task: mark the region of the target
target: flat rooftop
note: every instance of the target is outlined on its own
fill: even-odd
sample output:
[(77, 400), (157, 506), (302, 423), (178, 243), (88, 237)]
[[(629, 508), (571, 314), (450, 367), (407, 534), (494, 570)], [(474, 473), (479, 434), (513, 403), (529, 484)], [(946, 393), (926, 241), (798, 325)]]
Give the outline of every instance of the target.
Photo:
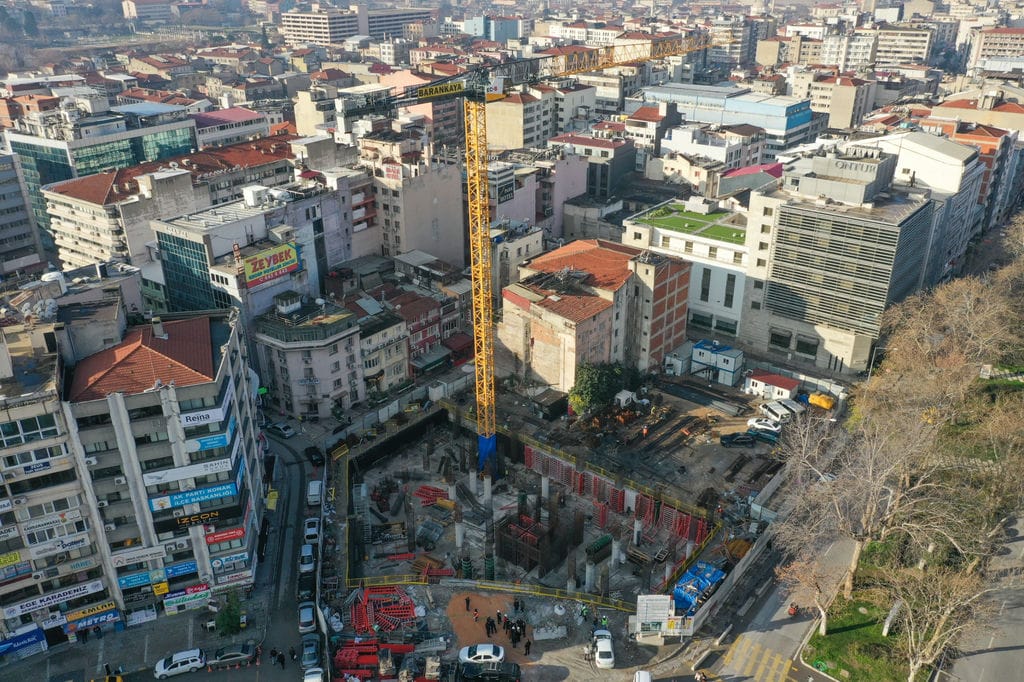
[(705, 214), (687, 210), (684, 203), (671, 203), (640, 214), (633, 218), (633, 222), (681, 233), (697, 236), (727, 243), (741, 245), (745, 243), (746, 235), (745, 225), (739, 224), (738, 214), (720, 210)]

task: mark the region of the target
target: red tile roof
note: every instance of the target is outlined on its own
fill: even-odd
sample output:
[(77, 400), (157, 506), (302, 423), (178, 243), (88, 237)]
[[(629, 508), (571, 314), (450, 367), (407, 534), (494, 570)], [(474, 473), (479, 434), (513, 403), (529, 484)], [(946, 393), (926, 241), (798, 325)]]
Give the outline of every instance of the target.
[(552, 273), (568, 269), (586, 272), (588, 275), (584, 281), (587, 285), (600, 289), (615, 291), (624, 284), (631, 276), (628, 264), (631, 259), (641, 253), (640, 249), (608, 241), (594, 239), (574, 241), (560, 248), (534, 258), (528, 266), (531, 270)]
[(750, 379), (790, 391), (794, 390), (799, 387), (801, 381), (773, 373), (766, 372), (762, 370), (751, 370)]
[(722, 177), (737, 177), (754, 174), (762, 172), (777, 178), (782, 177), (783, 163), (769, 163), (738, 168), (723, 173)]
[(526, 93), (514, 93), (505, 98), (503, 101), (515, 104), (530, 104), (539, 101), (537, 97)]
[(660, 113), (658, 105), (649, 105), (647, 106), (642, 106), (632, 113), (628, 118), (632, 120), (650, 122), (659, 122), (666, 118), (664, 114)]
[(539, 294), (543, 294), (547, 297), (533, 304), (544, 308), (561, 317), (577, 322), (581, 322), (611, 307), (614, 302), (592, 295), (566, 295), (547, 290), (534, 286), (527, 287)]
[(211, 381), (215, 379), (209, 317), (198, 317), (185, 320), (169, 321), (163, 324), (167, 339), (155, 338), (151, 324), (129, 330), (121, 344), (85, 358), (75, 367), (69, 399), (76, 402), (104, 399), (108, 394), (118, 392), (137, 394), (152, 388), (159, 381), (166, 385), (172, 382), (179, 387), (194, 385)]

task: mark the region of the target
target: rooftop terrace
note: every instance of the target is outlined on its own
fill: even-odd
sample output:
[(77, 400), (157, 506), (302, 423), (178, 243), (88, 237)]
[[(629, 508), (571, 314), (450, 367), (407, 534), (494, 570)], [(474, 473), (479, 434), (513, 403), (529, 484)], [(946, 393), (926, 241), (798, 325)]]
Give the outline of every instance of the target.
[(682, 203), (673, 203), (660, 206), (638, 215), (634, 218), (635, 222), (657, 228), (670, 230), (732, 244), (745, 244), (745, 227), (737, 221), (736, 214), (726, 211), (714, 211), (707, 214), (703, 214), (687, 210)]

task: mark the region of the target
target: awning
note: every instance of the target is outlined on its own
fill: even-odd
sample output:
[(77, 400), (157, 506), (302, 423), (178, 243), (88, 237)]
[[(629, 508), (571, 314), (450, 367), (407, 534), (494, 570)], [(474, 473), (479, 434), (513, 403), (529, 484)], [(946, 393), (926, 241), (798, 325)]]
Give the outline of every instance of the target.
[(411, 360), (411, 364), (416, 371), (423, 372), (433, 369), (447, 362), (451, 354), (450, 350), (441, 345), (428, 352)]
[(443, 340), (442, 344), (454, 352), (460, 352), (472, 346), (473, 342), (473, 338), (469, 335), (463, 332), (458, 332)]

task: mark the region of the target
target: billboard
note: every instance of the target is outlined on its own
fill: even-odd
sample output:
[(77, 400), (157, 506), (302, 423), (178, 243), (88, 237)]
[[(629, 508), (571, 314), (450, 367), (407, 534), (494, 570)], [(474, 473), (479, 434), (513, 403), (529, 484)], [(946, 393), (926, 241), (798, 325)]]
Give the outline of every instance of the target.
[(266, 249), (244, 259), (244, 281), (247, 288), (251, 288), (285, 275), (299, 268), (298, 251), (294, 243), (289, 242)]
[(234, 482), (208, 487), (149, 499), (149, 504), (151, 511), (157, 512), (190, 504), (197, 503), (238, 495), (238, 490)]

